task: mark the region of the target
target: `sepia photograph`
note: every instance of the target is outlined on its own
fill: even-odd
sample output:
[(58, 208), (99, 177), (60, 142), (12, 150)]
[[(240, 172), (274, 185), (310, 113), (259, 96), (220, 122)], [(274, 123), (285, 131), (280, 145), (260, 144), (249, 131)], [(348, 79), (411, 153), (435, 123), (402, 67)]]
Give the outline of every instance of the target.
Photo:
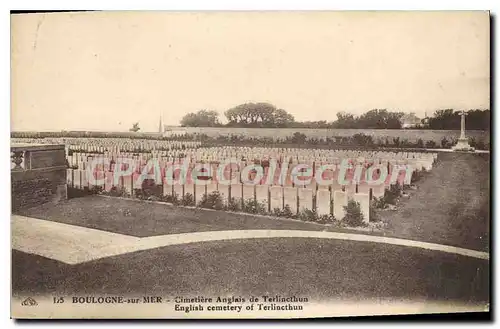
[(490, 12), (484, 11), (69, 11), (11, 13), (10, 173), (11, 317), (15, 319), (284, 319), (479, 313), (490, 313), (490, 208), (491, 186)]

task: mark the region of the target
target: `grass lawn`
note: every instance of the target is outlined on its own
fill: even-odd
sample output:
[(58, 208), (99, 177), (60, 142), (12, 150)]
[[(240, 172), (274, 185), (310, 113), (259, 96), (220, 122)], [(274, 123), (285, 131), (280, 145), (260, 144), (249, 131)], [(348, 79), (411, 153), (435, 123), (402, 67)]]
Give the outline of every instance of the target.
[(202, 209), (194, 209), (178, 207), (165, 204), (150, 203), (141, 201), (97, 196), (89, 196), (67, 200), (56, 205), (49, 203), (36, 207), (20, 211), (19, 214), (27, 216), (76, 225), (140, 237), (169, 234), (207, 231), (253, 229), (286, 229), (309, 230), (325, 230), (324, 226), (310, 223), (280, 219), (275, 219), (242, 214), (233, 214), (222, 211), (210, 211)]
[(208, 242), (166, 247), (127, 254), (72, 266), (38, 256), (27, 254), (13, 250), (12, 255), (12, 287), (15, 295), (76, 295), (96, 294), (157, 295), (166, 297), (208, 295), (238, 296), (263, 295), (301, 296), (316, 300), (346, 299), (357, 300), (366, 298), (445, 301), (484, 302), (489, 300), (488, 261), (420, 249), (364, 242), (291, 238)]
[(489, 224), (490, 220), (489, 207), (490, 191), (489, 187), (490, 181), (489, 166), (490, 154), (440, 153), (436, 164), (423, 180), (417, 183), (418, 190), (412, 191), (410, 200), (403, 200), (398, 207), (398, 211), (384, 211), (379, 213), (390, 224), (386, 231), (388, 235), (411, 239), (445, 244), (483, 251), (489, 250)]

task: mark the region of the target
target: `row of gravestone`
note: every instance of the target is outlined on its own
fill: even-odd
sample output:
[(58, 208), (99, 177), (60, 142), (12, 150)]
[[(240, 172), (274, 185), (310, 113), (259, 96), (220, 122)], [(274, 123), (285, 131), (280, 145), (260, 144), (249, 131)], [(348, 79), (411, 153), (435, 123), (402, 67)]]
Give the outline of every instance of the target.
[(264, 155), (284, 155), (308, 158), (309, 157), (359, 157), (365, 155), (369, 157), (381, 157), (386, 156), (391, 159), (424, 158), (436, 158), (438, 153), (418, 152), (408, 152), (404, 151), (400, 152), (384, 151), (351, 150), (325, 149), (321, 149), (285, 148), (250, 147), (234, 147), (203, 147), (197, 148), (195, 152), (199, 154), (208, 155), (216, 154), (223, 155), (253, 154)]
[[(375, 197), (380, 197), (384, 195), (385, 189), (383, 185), (374, 186), (364, 185), (349, 185), (338, 188), (321, 188), (315, 189), (303, 187), (233, 184), (227, 185), (208, 182), (204, 184), (171, 184), (163, 183), (163, 195), (171, 195), (175, 194), (180, 198), (189, 193), (194, 197), (195, 202), (199, 202), (203, 196), (218, 190), (224, 204), (231, 198), (240, 203), (246, 200), (254, 200), (264, 205), (267, 211), (282, 210), (287, 204), (293, 214), (305, 209), (314, 210), (320, 215), (327, 215), (332, 214), (337, 218), (344, 218), (344, 208), (347, 204), (348, 199), (353, 199), (359, 203), (365, 221), (369, 221), (370, 198)], [(96, 180), (95, 185), (100, 186), (106, 191), (110, 191), (114, 187), (121, 187), (130, 195), (134, 195), (134, 188), (141, 188), (133, 176), (126, 176), (115, 179), (112, 172), (106, 172), (101, 182)], [(67, 182), (69, 187), (80, 189), (93, 187), (87, 176), (87, 171), (67, 169)]]
[(201, 146), (201, 142), (197, 141), (154, 140), (142, 139), (110, 138), (13, 138), (10, 140), (14, 143), (25, 143), (48, 144), (66, 144), (68, 150), (86, 150), (89, 152), (100, 152), (111, 151), (115, 152), (126, 151), (133, 151), (139, 148), (144, 150), (151, 151), (158, 149), (178, 149), (182, 147), (186, 149), (195, 149)]
[[(430, 164), (420, 162), (420, 160), (413, 160), (413, 168), (398, 162), (402, 160), (392, 161), (382, 161), (382, 164), (372, 168), (364, 167), (356, 167), (346, 168), (341, 165), (331, 165), (327, 168), (323, 168), (318, 164), (313, 163), (309, 171), (302, 171), (302, 164), (279, 164), (274, 167), (247, 167), (247, 162), (244, 161), (230, 165), (213, 163), (209, 164), (199, 164), (192, 162), (185, 164), (173, 164), (172, 159), (166, 160), (160, 160), (154, 165), (149, 164), (143, 159), (137, 160), (137, 156), (125, 162), (110, 163), (107, 157), (87, 157), (87, 161), (79, 155), (74, 154), (68, 158), (70, 167), (83, 171), (100, 172), (109, 172), (118, 174), (131, 174), (127, 170), (128, 166), (133, 165), (133, 174), (141, 174), (158, 175), (163, 180), (167, 175), (171, 175), (173, 179), (178, 180), (183, 174), (181, 168), (186, 169), (184, 179), (193, 180), (200, 178), (210, 177), (214, 181), (235, 179), (239, 183), (266, 184), (291, 186), (304, 184), (316, 190), (316, 185), (330, 184), (322, 181), (333, 181), (331, 185), (345, 184), (353, 181), (357, 183), (374, 182), (383, 182), (387, 187), (397, 181), (401, 184), (410, 184), (413, 171), (432, 168)], [(343, 171), (344, 177), (339, 177)], [(382, 169), (386, 169), (384, 174)], [(380, 177), (386, 175), (384, 179)]]
[[(219, 161), (203, 161), (203, 158), (191, 153), (186, 154), (181, 152), (176, 151), (174, 152), (165, 152), (168, 156), (157, 154), (148, 154), (120, 153), (105, 152), (102, 156), (98, 156), (91, 154), (74, 152), (72, 155), (67, 157), (71, 167), (79, 166), (81, 162), (86, 162), (95, 158), (101, 157), (110, 161), (116, 161), (121, 158), (140, 160), (140, 165), (145, 165), (148, 160), (153, 159), (160, 160), (160, 165), (170, 164), (174, 162), (181, 162), (184, 160), (194, 163), (205, 163), (210, 162), (223, 163), (232, 160), (237, 160), (242, 157), (223, 158), (225, 156), (214, 156), (204, 160), (217, 159)], [(405, 159), (391, 159), (385, 156), (379, 158), (355, 157), (347, 158), (349, 157), (339, 158), (341, 157), (329, 158), (322, 157), (318, 158), (309, 158), (303, 162), (300, 162), (296, 159), (292, 158), (289, 163), (296, 164), (303, 164), (320, 166), (321, 165), (337, 165), (346, 160), (351, 163), (356, 164), (376, 164), (407, 165), (411, 165), (414, 169), (419, 170), (423, 168), (430, 171), (435, 158), (432, 156), (418, 158), (414, 157)], [(258, 156), (248, 156), (246, 158), (255, 160), (240, 160), (246, 165), (252, 162), (262, 163), (256, 160)], [(277, 158), (277, 163), (279, 164), (284, 162)], [(269, 159), (269, 157), (262, 156), (262, 159)]]

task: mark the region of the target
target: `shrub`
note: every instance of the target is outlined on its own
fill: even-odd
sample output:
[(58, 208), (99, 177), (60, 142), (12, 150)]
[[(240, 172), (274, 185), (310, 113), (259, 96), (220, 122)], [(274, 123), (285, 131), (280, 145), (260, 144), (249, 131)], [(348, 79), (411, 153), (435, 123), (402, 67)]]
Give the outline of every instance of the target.
[(295, 132), (293, 135), (292, 139), (291, 137), (291, 142), (295, 144), (304, 144), (306, 142), (307, 138), (308, 137), (304, 134), (299, 132)]
[(237, 200), (233, 197), (231, 197), (228, 201), (227, 210), (236, 212), (241, 211), (241, 200)]
[(441, 147), (444, 148), (450, 148), (452, 145), (452, 143), (445, 137), (444, 136), (441, 140)]
[(483, 139), (477, 139), (473, 137), (470, 137), (469, 140), (470, 146), (476, 148), (474, 149), (484, 150), (488, 148), (486, 145), (486, 144)]
[(180, 202), (182, 206), (196, 206), (193, 194), (189, 193), (185, 193)]
[(433, 140), (430, 140), (425, 143), (426, 148), (435, 148), (437, 147), (437, 143)]
[(315, 221), (318, 217), (316, 211), (308, 209), (304, 209), (299, 212), (298, 217), (300, 220), (307, 221)]
[(107, 195), (117, 197), (129, 197), (130, 195), (123, 186), (113, 186), (109, 192), (106, 192)]
[(411, 184), (413, 184), (419, 181), (423, 178), (426, 171), (425, 167), (424, 169), (423, 167), (422, 170), (416, 170), (412, 173), (411, 180)]
[(354, 144), (360, 146), (370, 146), (374, 145), (374, 142), (372, 136), (363, 134), (364, 133), (357, 133), (353, 135), (352, 138)]
[(370, 207), (369, 212), (370, 216), (369, 221), (372, 222), (380, 222), (381, 220), (381, 219), (375, 207), (371, 206)]
[(330, 215), (323, 214), (325, 215), (321, 215), (317, 218), (317, 222), (321, 224), (333, 223), (336, 222), (336, 218), (333, 215), (329, 214)]
[(402, 192), (402, 188), (403, 187), (398, 184), (393, 184), (395, 185), (390, 185), (390, 188), (385, 190), (384, 198), (384, 202), (388, 204), (395, 205), (400, 197), (401, 197)]
[(381, 209), (385, 209), (389, 206), (388, 205), (384, 197), (380, 197), (380, 198), (373, 197), (373, 200), (372, 200), (370, 209), (373, 208)]
[(263, 214), (267, 213), (266, 206), (262, 203), (255, 201), (257, 200), (252, 199), (248, 199), (243, 201), (243, 212), (254, 214)]
[(103, 192), (103, 186), (101, 186), (93, 185), (88, 191), (90, 192), (87, 192), (91, 195), (93, 195), (102, 194)]
[(348, 226), (357, 227), (362, 226), (366, 226), (366, 225), (363, 221), (364, 218), (359, 203), (353, 200), (349, 200), (347, 206), (344, 206), (345, 214), (345, 215), (342, 221), (346, 223)]
[(422, 139), (420, 138), (419, 138), (416, 143), (416, 147), (419, 148), (424, 148), (424, 143)]
[(282, 210), (281, 211), (283, 217), (291, 218), (295, 217), (295, 215), (292, 211), (290, 205), (286, 204)]
[(141, 188), (138, 188), (134, 189), (134, 196), (139, 199), (148, 200), (161, 200), (163, 197), (163, 186), (161, 185), (157, 185), (154, 179), (144, 179), (141, 184)]
[(294, 218), (297, 216), (293, 214), (293, 213), (290, 206), (287, 203), (283, 209), (275, 208), (272, 210), (272, 214), (275, 216), (279, 217)]
[(169, 195), (165, 195), (160, 199), (165, 202), (172, 203), (174, 205), (178, 205), (179, 203), (179, 199), (177, 194), (173, 194)]
[(198, 204), (199, 207), (204, 208), (220, 210), (224, 208), (224, 206), (222, 198), (219, 192), (218, 191), (214, 191), (209, 194), (204, 194), (201, 201)]

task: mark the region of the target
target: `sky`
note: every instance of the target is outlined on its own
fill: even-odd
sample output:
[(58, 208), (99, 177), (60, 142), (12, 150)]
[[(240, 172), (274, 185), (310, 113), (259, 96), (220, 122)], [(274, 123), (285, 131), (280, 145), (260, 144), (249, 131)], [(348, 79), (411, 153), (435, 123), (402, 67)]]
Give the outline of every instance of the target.
[(358, 115), (371, 109), (378, 108), (415, 113), (420, 117), (445, 108), (489, 108), (489, 17), (487, 12), (197, 12), (92, 12), (11, 15), (11, 129), (17, 131), (93, 130), (98, 131), (126, 131), (137, 121), (143, 131), (157, 131), (160, 114), (167, 125), (177, 125), (184, 114), (202, 109), (215, 110), (221, 113), (239, 104), (249, 102), (268, 102), (286, 110), (298, 120), (335, 120), (337, 112), (344, 111)]

